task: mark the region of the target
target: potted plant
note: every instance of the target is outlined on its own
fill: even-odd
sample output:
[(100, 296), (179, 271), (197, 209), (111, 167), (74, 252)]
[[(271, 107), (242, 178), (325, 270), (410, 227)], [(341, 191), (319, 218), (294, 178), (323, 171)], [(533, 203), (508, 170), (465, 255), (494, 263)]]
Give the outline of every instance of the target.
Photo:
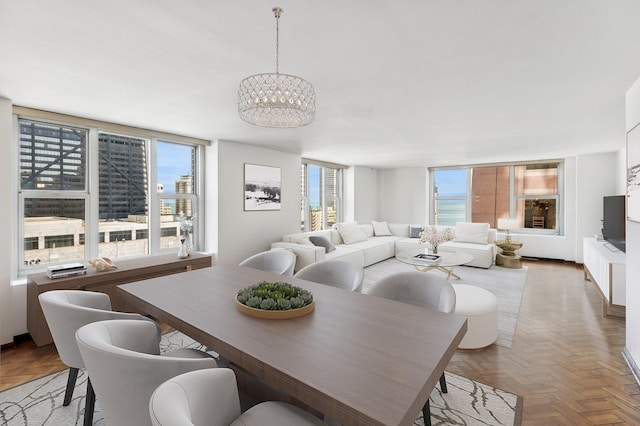
[(274, 319), (283, 318), (292, 318), (304, 315), (312, 311), (315, 306), (314, 297), (309, 291), (284, 282), (268, 282), (264, 281), (257, 284), (239, 290), (236, 296), (236, 305), (239, 310), (246, 314), (262, 318), (270, 318)]

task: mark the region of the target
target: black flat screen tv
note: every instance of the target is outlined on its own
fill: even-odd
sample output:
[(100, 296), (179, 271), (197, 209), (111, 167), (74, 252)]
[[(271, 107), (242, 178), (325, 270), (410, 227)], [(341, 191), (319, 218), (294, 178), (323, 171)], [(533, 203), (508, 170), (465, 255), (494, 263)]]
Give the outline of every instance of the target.
[(617, 196), (607, 196), (603, 197), (603, 238), (616, 248), (624, 252), (626, 248), (625, 241), (626, 213), (626, 196), (622, 195)]

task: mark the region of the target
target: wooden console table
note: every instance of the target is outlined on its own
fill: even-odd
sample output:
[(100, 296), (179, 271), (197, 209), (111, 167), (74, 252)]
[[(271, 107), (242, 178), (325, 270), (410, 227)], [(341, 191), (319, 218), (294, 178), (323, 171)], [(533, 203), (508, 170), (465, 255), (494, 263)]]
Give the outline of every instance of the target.
[(103, 292), (110, 296), (113, 310), (121, 311), (136, 312), (132, 306), (125, 306), (125, 302), (118, 297), (116, 290), (117, 285), (193, 270), (210, 267), (212, 263), (212, 256), (193, 252), (188, 258), (180, 259), (174, 254), (155, 256), (116, 262), (117, 269), (99, 272), (90, 266), (85, 275), (54, 279), (49, 279), (45, 272), (28, 275), (27, 284), (27, 328), (37, 347), (53, 343), (52, 338), (38, 299), (38, 294), (52, 290), (68, 290), (73, 289)]

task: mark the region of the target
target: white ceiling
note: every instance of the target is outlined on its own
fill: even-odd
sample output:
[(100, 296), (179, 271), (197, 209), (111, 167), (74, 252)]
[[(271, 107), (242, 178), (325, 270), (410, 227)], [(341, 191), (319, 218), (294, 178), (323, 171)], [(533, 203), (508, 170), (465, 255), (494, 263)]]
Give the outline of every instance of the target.
[[(272, 0), (182, 0), (0, 0), (0, 94), (21, 105), (203, 138), (238, 141), (299, 153), (305, 157), (351, 165), (382, 167), (465, 164), (555, 158), (624, 148), (624, 93), (640, 75), (640, 0)], [(250, 74), (275, 71), (275, 19), (270, 9), (275, 5), (285, 9), (280, 22), (280, 72), (302, 76), (314, 85), (317, 95), (316, 121), (299, 129), (265, 129), (245, 123), (238, 117), (236, 99), (239, 81)]]

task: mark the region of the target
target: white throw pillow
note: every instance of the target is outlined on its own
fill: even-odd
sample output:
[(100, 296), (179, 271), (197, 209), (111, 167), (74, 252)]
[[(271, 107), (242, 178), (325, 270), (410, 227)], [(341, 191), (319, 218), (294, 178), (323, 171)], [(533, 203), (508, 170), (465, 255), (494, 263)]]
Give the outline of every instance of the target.
[(291, 238), (291, 242), (293, 243), (307, 245), (315, 245), (309, 240), (309, 236), (292, 236)]
[(474, 243), (479, 244), (488, 244), (489, 224), (487, 223), (480, 223), (458, 222), (457, 221), (455, 231), (455, 236), (454, 240), (458, 242)]
[(345, 244), (350, 244), (362, 241), (368, 240), (365, 234), (359, 226), (358, 222), (351, 222), (349, 223), (339, 223), (335, 225), (342, 239)]
[(374, 231), (374, 235), (377, 236), (390, 236), (392, 235), (390, 230), (386, 221), (380, 221), (382, 222), (375, 221), (371, 221)]

